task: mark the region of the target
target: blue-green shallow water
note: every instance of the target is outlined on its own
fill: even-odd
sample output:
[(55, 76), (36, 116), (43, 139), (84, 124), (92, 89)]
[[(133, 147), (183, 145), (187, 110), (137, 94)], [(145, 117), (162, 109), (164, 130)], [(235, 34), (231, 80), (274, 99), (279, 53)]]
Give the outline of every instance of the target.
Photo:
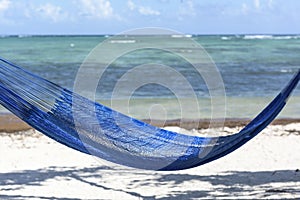
[[(220, 72), (224, 81), (227, 100), (226, 117), (253, 117), (277, 94), (300, 67), (300, 36), (294, 35), (266, 36), (256, 35), (219, 35), (215, 36), (192, 36), (194, 40), (204, 47), (214, 61)], [(107, 38), (103, 36), (30, 36), (26, 37), (10, 36), (2, 36), (0, 40), (0, 56), (13, 62), (37, 74), (62, 86), (72, 89), (78, 68), (92, 49)], [(97, 91), (96, 100), (111, 106), (110, 96), (116, 80), (125, 72), (134, 65), (148, 63), (153, 59), (161, 58), (163, 64), (171, 65), (187, 77), (196, 92), (200, 105), (200, 112), (190, 109), (183, 117), (178, 106), (178, 102), (172, 92), (154, 84), (141, 88), (134, 93), (134, 98), (128, 103), (129, 109), (116, 108), (123, 112), (139, 118), (165, 118), (172, 119), (181, 117), (188, 118), (208, 118), (211, 114), (209, 94), (205, 85), (204, 81), (193, 77), (195, 72), (188, 66), (180, 62), (175, 62), (167, 56), (163, 56), (159, 51), (143, 51), (129, 55), (109, 68), (106, 77), (105, 84), (100, 85)], [(300, 118), (300, 90), (298, 85), (286, 108), (279, 117)], [(165, 112), (159, 112), (161, 108), (152, 105), (159, 104), (165, 108)]]

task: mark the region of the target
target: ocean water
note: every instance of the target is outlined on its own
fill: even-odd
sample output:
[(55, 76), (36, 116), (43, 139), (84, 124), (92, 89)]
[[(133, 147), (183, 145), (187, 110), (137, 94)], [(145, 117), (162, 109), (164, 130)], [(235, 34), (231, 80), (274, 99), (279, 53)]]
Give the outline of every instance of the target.
[[(300, 68), (300, 35), (196, 35), (182, 39), (180, 43), (165, 50), (160, 48), (171, 44), (167, 42), (166, 36), (152, 38), (151, 43), (161, 45), (158, 49), (148, 48), (136, 49), (121, 55), (112, 55), (116, 58), (106, 69), (102, 77), (98, 79), (96, 90), (88, 90), (87, 97), (92, 96), (98, 101), (131, 116), (141, 119), (161, 119), (227, 117), (238, 118), (252, 118), (286, 85), (291, 78)], [(101, 47), (100, 63), (89, 63), (85, 60), (96, 46), (108, 40), (115, 47), (119, 49), (141, 42), (141, 36), (131, 36), (121, 40), (112, 38), (108, 36), (1, 36), (0, 41), (0, 56), (38, 75), (69, 89), (73, 90), (78, 71), (84, 62), (90, 64), (84, 83), (85, 87), (89, 88), (88, 84), (91, 76), (95, 75), (103, 57), (103, 61), (117, 51), (110, 49), (105, 46)], [(223, 112), (212, 114), (211, 89), (206, 85), (206, 80), (199, 75), (187, 60), (177, 55), (178, 51), (185, 55), (193, 52), (196, 61), (204, 61), (196, 56), (200, 53), (186, 43), (186, 39), (191, 40), (202, 46), (208, 54), (207, 59), (211, 59), (216, 66), (224, 84), (226, 99), (226, 104), (218, 105), (226, 110), (225, 117)], [(284, 111), (280, 115), (279, 117), (300, 118), (300, 87), (298, 86)], [(183, 82), (175, 78), (170, 71), (161, 72), (155, 69), (154, 65), (159, 66), (161, 70), (165, 66), (176, 71), (180, 76), (184, 77)], [(142, 73), (127, 75), (137, 66), (142, 66)], [(160, 79), (151, 79), (151, 84), (141, 84), (145, 77), (160, 77)], [(196, 95), (192, 97), (185, 86), (187, 81)], [(193, 108), (192, 98), (197, 98), (198, 109)], [(168, 36), (172, 40), (180, 37)], [(168, 87), (161, 85), (165, 80)], [(116, 90), (119, 83), (120, 88)], [(128, 92), (126, 88), (132, 89)]]

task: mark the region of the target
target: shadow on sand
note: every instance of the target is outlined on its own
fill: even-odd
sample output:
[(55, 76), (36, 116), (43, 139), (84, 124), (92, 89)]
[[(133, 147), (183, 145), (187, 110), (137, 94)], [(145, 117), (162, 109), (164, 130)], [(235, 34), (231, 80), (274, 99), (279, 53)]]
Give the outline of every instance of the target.
[[(218, 198), (243, 197), (250, 196), (253, 198), (270, 198), (275, 195), (282, 194), (288, 194), (295, 196), (300, 194), (300, 170), (259, 171), (255, 172), (239, 171), (230, 171), (215, 175), (193, 175), (182, 172), (176, 174), (176, 172), (168, 173), (149, 172), (129, 170), (125, 171), (107, 167), (74, 168), (68, 167), (50, 167), (36, 170), (27, 170), (8, 173), (0, 173), (0, 199), (29, 199), (33, 198), (44, 199), (77, 199), (75, 198), (63, 198), (52, 196), (28, 196), (20, 194), (20, 189), (30, 186), (42, 186), (46, 181), (53, 180), (75, 180), (94, 187), (114, 192), (124, 192), (134, 197), (138, 197), (142, 199), (177, 199)], [(155, 195), (151, 196), (144, 195), (135, 191), (141, 191), (145, 187), (166, 187), (168, 192), (161, 197)], [(111, 187), (106, 177), (115, 176), (116, 180), (124, 178), (130, 174), (130, 177), (127, 183), (117, 188)], [(197, 182), (205, 182), (211, 186), (202, 188), (201, 187), (188, 189), (181, 187), (184, 183), (191, 182), (197, 186)], [(15, 191), (13, 195), (5, 194), (5, 191)], [(275, 187), (279, 184), (284, 187)]]

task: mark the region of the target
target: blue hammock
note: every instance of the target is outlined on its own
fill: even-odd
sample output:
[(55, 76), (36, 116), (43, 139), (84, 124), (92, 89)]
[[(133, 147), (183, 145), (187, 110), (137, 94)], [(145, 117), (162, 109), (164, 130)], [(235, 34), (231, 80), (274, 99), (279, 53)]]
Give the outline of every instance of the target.
[(280, 93), (260, 114), (238, 133), (229, 136), (213, 137), (201, 137), (185, 135), (170, 131), (164, 130), (119, 113), (98, 103), (93, 102), (87, 99), (27, 71), (3, 59), (0, 59), (0, 103), (6, 108), (33, 127), (44, 134), (60, 143), (77, 150), (119, 164), (137, 168), (153, 170), (180, 170), (195, 167), (217, 159), (226, 155), (232, 152), (250, 140), (274, 120), (285, 105), (288, 98), (293, 90), (298, 84), (300, 77), (300, 69), (290, 82)]

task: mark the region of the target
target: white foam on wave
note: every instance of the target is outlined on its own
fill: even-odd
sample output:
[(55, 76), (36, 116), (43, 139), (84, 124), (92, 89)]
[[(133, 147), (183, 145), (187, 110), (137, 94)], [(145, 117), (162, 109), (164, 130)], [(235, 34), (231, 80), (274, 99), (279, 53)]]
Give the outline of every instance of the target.
[(300, 35), (294, 35), (292, 36), (275, 36), (274, 39), (282, 40), (287, 39), (287, 40), (292, 39), (300, 39)]
[(193, 36), (189, 34), (184, 35), (180, 34), (175, 34), (170, 36), (173, 38), (190, 38)]
[(111, 40), (110, 43), (115, 44), (125, 44), (136, 43), (136, 41), (134, 40)]
[(271, 35), (246, 35), (245, 34), (244, 39), (271, 39), (274, 37)]
[(231, 40), (232, 38), (233, 37), (222, 36), (221, 39), (224, 40)]
[(16, 37), (21, 38), (33, 37), (31, 36), (33, 35), (22, 34), (21, 34)]
[(249, 39), (247, 40), (254, 39), (267, 39), (282, 40), (296, 39), (300, 39), (300, 35), (246, 35), (242, 38), (245, 39)]

